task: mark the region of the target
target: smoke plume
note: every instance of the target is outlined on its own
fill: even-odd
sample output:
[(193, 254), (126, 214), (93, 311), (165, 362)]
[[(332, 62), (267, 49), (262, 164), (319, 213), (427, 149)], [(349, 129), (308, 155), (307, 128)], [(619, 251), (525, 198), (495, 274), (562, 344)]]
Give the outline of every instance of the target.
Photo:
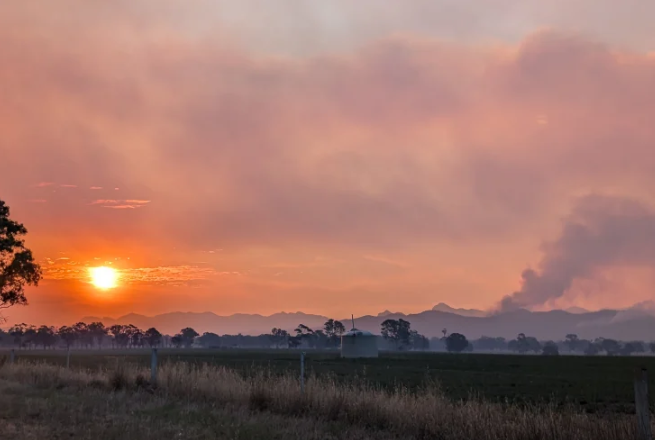
[(615, 266), (655, 266), (655, 212), (652, 207), (634, 199), (615, 196), (590, 195), (580, 198), (570, 216), (564, 219), (563, 229), (558, 239), (543, 245), (544, 254), (537, 270), (527, 269), (523, 271), (521, 289), (506, 297), (500, 303), (501, 310), (506, 311), (524, 307), (537, 306), (562, 296), (569, 290), (576, 279), (590, 279), (599, 269)]

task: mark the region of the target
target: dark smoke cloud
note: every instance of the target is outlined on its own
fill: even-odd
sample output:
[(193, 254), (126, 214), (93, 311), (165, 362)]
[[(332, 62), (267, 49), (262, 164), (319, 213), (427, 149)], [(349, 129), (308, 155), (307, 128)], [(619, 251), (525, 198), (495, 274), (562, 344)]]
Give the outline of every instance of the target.
[(571, 215), (565, 219), (562, 233), (556, 241), (544, 244), (544, 254), (537, 270), (527, 268), (522, 274), (522, 286), (520, 290), (504, 298), (500, 305), (501, 310), (505, 311), (523, 307), (537, 306), (562, 296), (571, 288), (573, 282), (578, 279), (589, 279), (600, 269), (613, 266), (655, 266), (655, 209), (635, 199), (613, 196), (589, 195), (579, 199)]

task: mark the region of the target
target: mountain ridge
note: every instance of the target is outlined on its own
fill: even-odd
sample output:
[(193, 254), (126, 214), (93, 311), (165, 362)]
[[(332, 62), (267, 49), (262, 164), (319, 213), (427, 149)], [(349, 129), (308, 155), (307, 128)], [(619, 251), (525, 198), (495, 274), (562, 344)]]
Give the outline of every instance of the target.
[[(406, 319), (412, 324), (412, 328), (429, 337), (441, 337), (444, 327), (451, 333), (456, 332), (465, 334), (470, 339), (486, 336), (514, 338), (519, 332), (542, 339), (563, 339), (567, 333), (576, 333), (582, 338), (592, 339), (602, 337), (625, 340), (648, 340), (655, 332), (655, 316), (645, 309), (635, 315), (633, 307), (623, 310), (578, 311), (572, 312), (566, 310), (534, 311), (523, 309), (481, 316), (466, 316), (458, 313), (466, 313), (472, 309), (455, 309), (448, 306), (453, 312), (432, 309), (412, 314), (393, 313), (386, 311), (376, 315), (366, 315), (354, 318), (356, 327), (379, 334), (380, 324), (386, 319)], [(213, 312), (170, 312), (153, 316), (148, 316), (132, 313), (116, 318), (88, 316), (81, 320), (85, 322), (101, 321), (107, 326), (118, 324), (132, 324), (144, 329), (154, 327), (166, 334), (173, 334), (185, 327), (192, 327), (201, 333), (210, 332), (221, 334), (251, 334), (256, 335), (269, 333), (274, 326), (292, 332), (300, 323), (316, 329), (321, 329), (328, 316), (296, 312), (280, 312), (269, 315), (245, 314), (219, 315)], [(338, 319), (349, 329), (352, 322), (349, 318)]]

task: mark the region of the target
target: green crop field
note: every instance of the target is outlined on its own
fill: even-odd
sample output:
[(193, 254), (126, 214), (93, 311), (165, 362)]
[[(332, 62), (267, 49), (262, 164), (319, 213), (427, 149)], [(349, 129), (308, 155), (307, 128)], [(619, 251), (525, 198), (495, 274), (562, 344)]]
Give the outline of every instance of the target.
[[(377, 359), (347, 360), (339, 358), (336, 352), (310, 352), (306, 353), (306, 371), (308, 376), (332, 376), (342, 382), (357, 381), (383, 388), (405, 387), (414, 390), (431, 381), (437, 381), (448, 396), (454, 399), (482, 398), (489, 401), (505, 401), (517, 404), (550, 403), (557, 406), (574, 405), (589, 413), (600, 412), (634, 413), (633, 375), (636, 368), (644, 367), (653, 372), (651, 377), (655, 376), (655, 357), (613, 357), (561, 356), (557, 357), (479, 354), (405, 353), (384, 353)], [(265, 370), (274, 373), (299, 372), (299, 352), (287, 350), (254, 351), (244, 350), (177, 350), (159, 349), (159, 364), (173, 361), (200, 364), (204, 363), (232, 368), (247, 376)], [(135, 363), (145, 367), (150, 365), (150, 353), (146, 350), (87, 350), (71, 352), (71, 368), (112, 368), (119, 362)], [(17, 359), (64, 364), (66, 355), (64, 351), (16, 351)], [(651, 390), (655, 383), (651, 380)]]

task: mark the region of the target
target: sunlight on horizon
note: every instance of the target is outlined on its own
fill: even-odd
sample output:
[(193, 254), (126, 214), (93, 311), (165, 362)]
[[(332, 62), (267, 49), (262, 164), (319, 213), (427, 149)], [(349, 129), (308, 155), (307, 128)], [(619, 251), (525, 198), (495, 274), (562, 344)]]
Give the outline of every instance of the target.
[(97, 288), (105, 290), (110, 289), (117, 287), (118, 278), (118, 273), (115, 269), (104, 266), (100, 267), (89, 268), (89, 271), (91, 279), (91, 283)]

